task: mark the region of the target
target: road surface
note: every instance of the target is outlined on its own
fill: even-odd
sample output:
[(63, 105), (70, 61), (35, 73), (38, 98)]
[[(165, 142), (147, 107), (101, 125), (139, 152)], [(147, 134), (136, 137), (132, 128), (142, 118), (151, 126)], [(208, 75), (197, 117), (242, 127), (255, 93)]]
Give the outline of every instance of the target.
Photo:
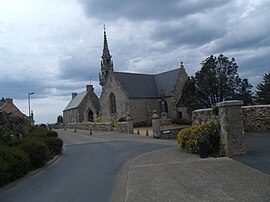
[[(174, 144), (176, 145), (175, 141), (164, 140), (160, 141), (147, 138), (136, 140), (136, 135), (130, 136), (121, 136), (113, 135), (111, 136), (102, 134), (90, 136), (71, 133), (70, 131), (60, 131), (59, 133), (65, 144), (63, 155), (55, 162), (35, 175), (23, 180), (17, 184), (7, 189), (0, 190), (0, 201), (3, 202), (59, 202), (102, 201), (111, 201), (117, 176), (121, 168), (125, 161), (131, 158), (150, 151), (166, 148)], [(120, 136), (125, 138), (121, 140)]]

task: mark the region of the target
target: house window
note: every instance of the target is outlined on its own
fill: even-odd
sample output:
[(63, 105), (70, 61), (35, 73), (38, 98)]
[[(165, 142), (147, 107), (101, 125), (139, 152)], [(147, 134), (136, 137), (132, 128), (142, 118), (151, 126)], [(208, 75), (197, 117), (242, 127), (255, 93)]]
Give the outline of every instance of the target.
[(112, 92), (109, 96), (109, 101), (110, 105), (109, 103), (109, 109), (111, 114), (114, 113), (116, 113), (117, 112), (116, 107), (116, 101), (115, 96)]

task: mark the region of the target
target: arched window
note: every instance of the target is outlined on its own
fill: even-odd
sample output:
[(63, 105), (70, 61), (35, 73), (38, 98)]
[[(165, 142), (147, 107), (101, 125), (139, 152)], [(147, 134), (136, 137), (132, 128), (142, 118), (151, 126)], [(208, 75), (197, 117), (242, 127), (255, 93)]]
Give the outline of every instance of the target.
[(112, 92), (109, 96), (109, 109), (111, 114), (114, 113), (116, 113), (117, 112), (116, 107), (116, 101), (115, 96)]
[(167, 112), (168, 114), (168, 106), (167, 101), (164, 101), (164, 112)]

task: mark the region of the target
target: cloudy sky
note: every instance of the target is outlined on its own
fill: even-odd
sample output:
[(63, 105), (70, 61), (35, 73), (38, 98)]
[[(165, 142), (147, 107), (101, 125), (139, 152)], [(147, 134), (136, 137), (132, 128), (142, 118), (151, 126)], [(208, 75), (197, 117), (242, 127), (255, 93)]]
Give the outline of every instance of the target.
[(201, 68), (200, 63), (211, 54), (218, 55), (222, 53), (230, 58), (235, 57), (241, 78), (248, 78), (251, 84), (255, 86), (260, 82), (263, 74), (270, 71), (270, 0), (157, 0), (13, 0), (0, 0), (0, 97), (8, 97), (13, 98), (15, 103), (24, 113), (28, 115), (27, 92), (35, 92), (31, 97), (31, 107), (34, 111), (36, 123), (42, 123), (55, 122), (57, 115), (60, 115), (70, 100), (72, 92), (83, 92), (86, 84), (93, 83), (96, 93), (100, 94), (101, 89), (98, 83), (98, 75), (100, 68), (100, 57), (102, 53), (103, 39), (103, 24), (106, 24), (107, 33), (110, 51), (113, 57), (115, 70), (146, 73), (156, 73), (179, 67), (180, 61), (184, 62), (187, 73), (192, 75)]

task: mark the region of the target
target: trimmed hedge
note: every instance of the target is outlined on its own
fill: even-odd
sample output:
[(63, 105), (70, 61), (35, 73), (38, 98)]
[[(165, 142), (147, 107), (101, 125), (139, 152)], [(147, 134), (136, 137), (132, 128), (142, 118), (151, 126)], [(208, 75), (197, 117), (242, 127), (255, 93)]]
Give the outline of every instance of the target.
[(0, 146), (0, 186), (10, 181), (11, 181), (15, 180), (24, 175), (29, 171), (30, 165), (30, 159), (28, 155), (21, 149), (17, 147)]
[(36, 126), (34, 127), (33, 127), (29, 134), (29, 136), (38, 137), (44, 138), (47, 137), (48, 129), (46, 128)]
[(203, 123), (203, 124), (195, 126), (181, 130), (178, 134), (178, 143), (179, 147), (187, 151), (188, 152), (195, 153), (199, 153), (199, 142), (205, 142), (207, 143), (208, 151), (208, 155), (213, 156), (220, 156), (221, 153), (220, 148), (221, 150), (220, 141), (220, 127), (218, 124), (210, 123)]
[(58, 137), (58, 133), (55, 131), (51, 131), (49, 130), (46, 134), (47, 137)]
[(47, 146), (43, 140), (39, 138), (28, 137), (28, 138), (23, 139), (22, 144), (21, 142), (20, 148), (21, 148), (27, 153), (30, 158), (31, 162), (31, 167), (32, 169), (39, 168), (45, 165), (47, 161), (49, 158), (49, 150)]
[(61, 153), (63, 144), (63, 140), (55, 137), (48, 137), (44, 139), (44, 141), (46, 144), (50, 152), (50, 157), (52, 158), (56, 155), (60, 154)]

